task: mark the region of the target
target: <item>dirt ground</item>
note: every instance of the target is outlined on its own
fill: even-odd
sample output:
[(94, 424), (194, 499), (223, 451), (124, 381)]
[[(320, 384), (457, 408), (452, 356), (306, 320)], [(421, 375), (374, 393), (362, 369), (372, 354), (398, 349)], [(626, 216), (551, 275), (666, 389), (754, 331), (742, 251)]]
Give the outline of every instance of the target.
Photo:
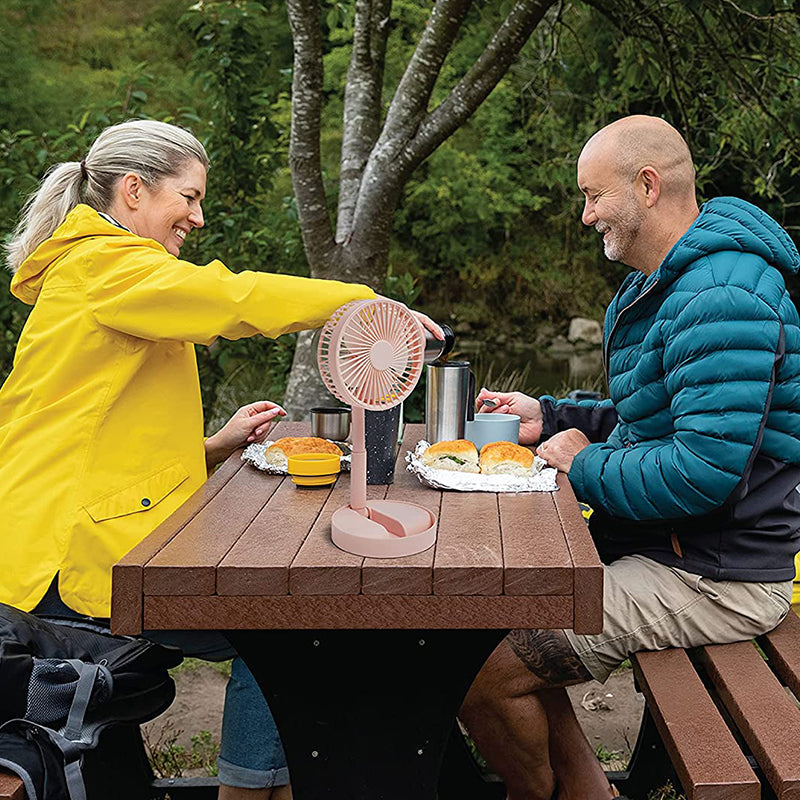
[[(606, 769), (623, 769), (636, 739), (644, 702), (642, 696), (634, 692), (632, 671), (628, 669), (611, 676), (605, 685), (594, 682), (572, 687), (568, 690), (580, 722), (593, 748), (602, 747)], [(181, 732), (176, 743), (191, 750), (191, 737), (209, 730), (213, 742), (219, 742), (226, 676), (207, 665), (195, 661), (193, 667), (176, 672), (177, 696), (169, 710), (145, 726), (146, 737), (155, 742), (166, 732)]]

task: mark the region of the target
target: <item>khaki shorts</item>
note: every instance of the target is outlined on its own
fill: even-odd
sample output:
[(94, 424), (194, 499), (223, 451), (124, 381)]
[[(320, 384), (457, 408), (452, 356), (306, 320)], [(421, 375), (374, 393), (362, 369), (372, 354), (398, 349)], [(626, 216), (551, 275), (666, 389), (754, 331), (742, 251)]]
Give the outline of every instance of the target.
[(636, 555), (624, 557), (604, 567), (604, 625), (602, 634), (578, 635), (571, 631), (565, 632), (577, 655), (595, 679), (604, 682), (615, 668), (633, 653), (643, 650), (657, 650), (673, 647), (690, 648), (712, 643), (719, 644), (747, 640), (773, 629), (788, 613), (792, 595), (792, 581), (762, 582), (716, 581), (660, 564), (646, 557)]

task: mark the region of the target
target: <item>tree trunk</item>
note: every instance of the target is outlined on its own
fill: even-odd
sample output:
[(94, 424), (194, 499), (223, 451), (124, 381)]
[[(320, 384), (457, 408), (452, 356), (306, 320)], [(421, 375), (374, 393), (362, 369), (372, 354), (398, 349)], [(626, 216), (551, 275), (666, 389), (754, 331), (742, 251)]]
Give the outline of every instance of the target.
[[(443, 65), (474, 0), (436, 0), (421, 38), (400, 82), (381, 126), (383, 72), (392, 0), (356, 0), (353, 50), (346, 83), (338, 215), (335, 235), (326, 200), (320, 160), (320, 132), (323, 80), (323, 59), (318, 0), (286, 0), (294, 44), (294, 59), (290, 163), (304, 245), (312, 276), (368, 284), (380, 294), (384, 287), (393, 217), (405, 183), (416, 168), (476, 110), (500, 80), (540, 20), (556, 0), (516, 0), (481, 55), (440, 104), (429, 110), (429, 102)], [(291, 419), (305, 419), (311, 406), (331, 403), (331, 397), (319, 376), (311, 332), (300, 333), (284, 402)]]

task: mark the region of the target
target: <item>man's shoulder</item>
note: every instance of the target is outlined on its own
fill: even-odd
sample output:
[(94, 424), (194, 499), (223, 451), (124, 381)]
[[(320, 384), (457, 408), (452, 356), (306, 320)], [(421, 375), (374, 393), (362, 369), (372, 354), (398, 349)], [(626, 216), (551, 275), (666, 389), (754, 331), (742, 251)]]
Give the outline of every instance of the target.
[[(688, 292), (695, 295), (708, 290), (719, 289), (740, 289), (748, 293), (756, 293), (771, 305), (779, 302), (781, 295), (786, 291), (785, 282), (781, 272), (759, 255), (751, 252), (734, 252), (729, 249), (705, 254), (690, 262), (670, 287), (673, 293)], [(731, 292), (731, 299), (735, 302), (736, 292)]]

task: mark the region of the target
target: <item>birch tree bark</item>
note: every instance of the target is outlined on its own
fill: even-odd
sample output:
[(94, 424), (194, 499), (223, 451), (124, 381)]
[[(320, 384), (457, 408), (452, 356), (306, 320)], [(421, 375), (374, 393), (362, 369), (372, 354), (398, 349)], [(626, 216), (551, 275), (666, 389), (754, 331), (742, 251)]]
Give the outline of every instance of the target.
[[(318, 0), (286, 0), (294, 44), (294, 60), (290, 164), (303, 241), (312, 276), (365, 283), (380, 293), (385, 280), (392, 224), (399, 199), (411, 174), (435, 149), (467, 121), (503, 77), (540, 21), (557, 0), (516, 0), (482, 53), (439, 105), (428, 107), (443, 65), (472, 6), (474, 0), (437, 0), (382, 122), (383, 78), (392, 0), (356, 0), (353, 45), (345, 89), (339, 194), (335, 231), (323, 185), (320, 154), (320, 132), (323, 78), (322, 41)], [(332, 401), (318, 376), (312, 332), (300, 333), (284, 404), (292, 419), (304, 419), (310, 407)]]

